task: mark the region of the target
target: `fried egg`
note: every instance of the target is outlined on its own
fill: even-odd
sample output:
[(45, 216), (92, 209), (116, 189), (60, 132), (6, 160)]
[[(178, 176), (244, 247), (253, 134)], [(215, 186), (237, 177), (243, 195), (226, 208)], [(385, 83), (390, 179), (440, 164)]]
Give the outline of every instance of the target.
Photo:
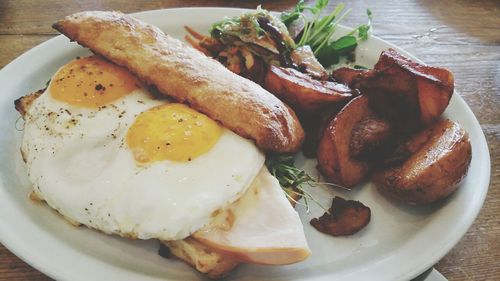
[(21, 149), (26, 163), (29, 178), (34, 187), (34, 193), (71, 222), (84, 225), (111, 234), (143, 239), (156, 238), (164, 240), (182, 239), (211, 222), (216, 212), (232, 203), (243, 195), (264, 164), (264, 155), (253, 143), (222, 127), (215, 121), (185, 105), (154, 97), (139, 81), (126, 70), (94, 56), (74, 60), (57, 71), (44, 93), (32, 103), (25, 116), (24, 136)]

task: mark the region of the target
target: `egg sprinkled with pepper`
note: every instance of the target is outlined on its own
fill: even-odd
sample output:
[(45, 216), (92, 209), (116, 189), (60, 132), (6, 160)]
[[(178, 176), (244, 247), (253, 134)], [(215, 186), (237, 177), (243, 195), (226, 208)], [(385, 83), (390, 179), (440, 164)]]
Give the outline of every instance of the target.
[(35, 195), (45, 201), (71, 222), (83, 224), (107, 233), (142, 239), (156, 238), (166, 240), (182, 239), (209, 223), (214, 212), (231, 204), (245, 192), (263, 165), (264, 155), (253, 143), (220, 126), (217, 122), (185, 105), (154, 97), (140, 81), (126, 70), (97, 56), (91, 56), (71, 61), (56, 72), (46, 90), (31, 104), (26, 114), (22, 150), (27, 166), (29, 179), (33, 183)]

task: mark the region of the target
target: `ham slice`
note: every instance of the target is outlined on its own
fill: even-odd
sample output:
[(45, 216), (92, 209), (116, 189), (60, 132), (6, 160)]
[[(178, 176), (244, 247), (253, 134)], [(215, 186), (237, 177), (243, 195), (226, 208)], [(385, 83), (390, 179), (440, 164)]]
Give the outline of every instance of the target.
[(217, 213), (212, 224), (194, 233), (193, 237), (204, 244), (243, 262), (275, 265), (296, 263), (307, 258), (311, 253), (306, 240), (300, 218), (287, 199), (276, 178), (271, 175), (264, 166), (246, 193), (240, 199), (224, 210)]

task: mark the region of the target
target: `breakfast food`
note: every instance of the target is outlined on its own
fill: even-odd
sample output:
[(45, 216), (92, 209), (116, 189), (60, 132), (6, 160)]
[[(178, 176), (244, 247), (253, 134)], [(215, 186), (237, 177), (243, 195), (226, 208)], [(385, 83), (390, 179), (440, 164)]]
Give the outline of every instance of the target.
[(367, 11), (368, 23), (360, 25), (344, 36), (338, 37), (334, 35), (336, 27), (349, 12), (344, 10), (346, 5), (339, 3), (332, 11), (327, 11), (328, 1), (317, 1), (315, 5), (310, 5), (299, 0), (293, 11), (283, 11), (279, 17), (275, 14), (264, 9), (260, 6), (256, 9), (231, 18), (227, 17), (213, 23), (208, 31), (210, 35), (202, 35), (190, 27), (186, 27), (188, 34), (185, 38), (192, 46), (217, 60), (233, 72), (261, 84), (263, 83), (262, 75), (269, 66), (274, 66), (294, 69), (303, 73), (316, 80), (329, 80), (329, 73), (325, 68), (339, 62), (340, 56), (351, 55), (358, 43), (367, 40), (371, 24), (371, 12)]
[(194, 109), (207, 115), (227, 128), (246, 138), (253, 139), (259, 147), (267, 151), (284, 152), (294, 152), (300, 149), (304, 136), (304, 132), (293, 111), (257, 84), (234, 74), (219, 63), (200, 52), (165, 34), (157, 28), (118, 12), (104, 12), (95, 11), (73, 14), (54, 24), (53, 27), (73, 40), (99, 54), (118, 65), (123, 66), (147, 83), (153, 85), (162, 93), (180, 102), (189, 104)]
[[(371, 12), (367, 11), (369, 22), (340, 37), (332, 36), (337, 22), (331, 22), (342, 12), (343, 4), (338, 5), (332, 14), (321, 16), (321, 12), (328, 1), (321, 1), (312, 6), (299, 2), (293, 11), (281, 13), (279, 18), (260, 8), (232, 18), (226, 18), (213, 24), (205, 36), (188, 27), (186, 39), (196, 48), (219, 61), (233, 72), (257, 82), (295, 110), (306, 133), (306, 138), (302, 150), (305, 156), (318, 158), (317, 167), (329, 185), (349, 189), (362, 182), (375, 172), (373, 179), (382, 191), (399, 200), (411, 203), (424, 203), (433, 202), (451, 194), (465, 175), (470, 164), (470, 145), (460, 126), (456, 123), (451, 130), (459, 140), (455, 140), (449, 136), (442, 136), (430, 129), (426, 129), (416, 137), (416, 133), (429, 126), (441, 126), (439, 120), (449, 103), (454, 91), (454, 77), (448, 69), (429, 66), (412, 60), (392, 49), (384, 50), (372, 70), (358, 64), (351, 68), (343, 67), (335, 69), (329, 76), (324, 67), (339, 63), (339, 56), (345, 56), (349, 64), (355, 62), (354, 50), (359, 43), (367, 39), (371, 23)], [(415, 143), (415, 138), (429, 143), (418, 147), (419, 151), (404, 151), (405, 143)], [(347, 212), (345, 221), (356, 221), (355, 212)], [(323, 231), (320, 224), (318, 219), (315, 224), (318, 230)], [(422, 137), (436, 133), (432, 140)], [(325, 213), (324, 222), (329, 217)], [(453, 165), (447, 159), (453, 159)]]
[(160, 250), (168, 252), (168, 255), (163, 257), (169, 258), (173, 256), (183, 261), (208, 277), (212, 279), (218, 279), (225, 276), (242, 263), (234, 258), (226, 254), (221, 253), (189, 236), (188, 238), (182, 240), (164, 241), (166, 240), (160, 241)]
[[(24, 97), (16, 101), (16, 107), (23, 116), (25, 124), (21, 151), (27, 167), (29, 179), (34, 184), (33, 197), (46, 202), (74, 225), (82, 224), (106, 233), (136, 239), (160, 239), (186, 260), (212, 260), (211, 266), (199, 267), (212, 277), (220, 277), (242, 262), (270, 264), (287, 264), (305, 259), (310, 254), (299, 217), (287, 200), (277, 181), (263, 166), (265, 156), (253, 143), (222, 127), (206, 116), (182, 104), (155, 97), (128, 71), (97, 56), (75, 59), (58, 70), (45, 90)], [(269, 219), (274, 221), (271, 227), (252, 227), (256, 222), (266, 226)], [(267, 240), (273, 236), (280, 239)]]
[[(401, 125), (410, 119), (411, 129), (434, 122), (444, 110), (453, 91), (451, 76), (440, 70), (424, 68), (390, 50), (384, 54), (374, 70), (345, 69), (330, 77), (308, 46), (301, 46), (289, 53), (290, 62), (284, 58), (280, 49), (277, 57), (281, 64), (291, 63), (290, 67), (266, 65), (250, 54), (245, 62), (248, 71), (266, 73), (255, 78), (270, 92), (226, 70), (217, 63), (149, 25), (117, 12), (86, 12), (68, 16), (53, 26), (83, 46), (87, 46), (98, 55), (74, 60), (59, 70), (45, 89), (17, 100), (16, 107), (26, 121), (22, 151), (34, 189), (32, 197), (46, 202), (72, 223), (133, 239), (157, 239), (172, 254), (211, 278), (220, 278), (242, 263), (277, 265), (296, 263), (307, 258), (310, 253), (299, 217), (292, 207), (305, 192), (295, 186), (313, 179), (292, 164), (280, 167), (294, 176), (283, 179), (264, 163), (265, 153), (297, 152), (304, 140), (304, 132), (291, 108), (296, 109), (309, 135), (314, 152), (319, 141), (317, 153), (319, 168), (333, 186), (351, 187), (366, 179), (377, 163), (382, 163), (373, 178), (380, 190), (398, 199), (413, 203), (433, 202), (450, 194), (465, 175), (470, 161), (470, 144), (466, 134), (457, 124), (439, 123), (415, 136), (391, 154), (387, 153), (396, 145), (394, 136), (409, 137)], [(330, 210), (310, 223), (319, 231), (336, 236), (355, 234), (370, 222), (371, 210), (360, 202), (334, 197)], [(408, 103), (410, 117), (395, 125), (397, 113), (389, 106), (394, 97)], [(397, 90), (382, 86), (402, 77), (412, 82), (409, 90), (396, 83)], [(272, 33), (272, 22), (259, 17), (257, 22)], [(436, 179), (444, 170), (446, 179)], [(431, 71), (433, 75), (425, 76), (423, 71)], [(160, 92), (152, 94), (148, 86)], [(429, 155), (440, 155), (429, 161)]]
[(320, 171), (330, 180), (350, 188), (363, 180), (375, 167), (378, 171), (372, 176), (375, 183), (383, 193), (402, 201), (420, 204), (434, 202), (447, 196), (457, 189), (458, 184), (467, 172), (471, 157), (471, 148), (466, 132), (456, 123), (449, 121), (436, 121), (446, 109), (453, 92), (453, 76), (448, 70), (424, 65), (412, 61), (390, 48), (381, 55), (373, 70), (359, 70), (342, 68), (333, 72), (333, 78), (359, 90), (362, 95), (349, 102), (331, 122), (320, 141), (317, 154)]
[(332, 80), (345, 84), (354, 89), (356, 89), (357, 85), (357, 81), (366, 73), (370, 71), (369, 70), (363, 69), (356, 69), (348, 67), (341, 67), (334, 70), (331, 75), (332, 76)]
[(319, 142), (324, 133), (325, 129), (333, 118), (337, 115), (339, 111), (343, 108), (344, 104), (341, 103), (325, 109), (310, 113), (308, 112), (299, 113), (298, 115), (301, 122), (306, 133), (306, 137), (304, 143), (302, 147), (302, 151), (305, 157), (312, 158), (316, 158), (317, 155), (318, 145)]
[[(330, 185), (349, 189), (364, 181), (374, 170), (380, 190), (392, 193), (393, 197), (406, 202), (434, 201), (447, 196), (456, 189), (460, 178), (464, 177), (470, 160), (470, 154), (460, 146), (450, 145), (446, 158), (453, 158), (459, 166), (456, 174), (450, 173), (451, 164), (444, 164), (437, 160), (424, 170), (418, 170), (423, 160), (417, 157), (442, 150), (432, 148), (430, 143), (421, 151), (411, 156), (400, 151), (405, 142), (411, 143), (416, 133), (426, 127), (436, 125), (451, 99), (454, 89), (454, 79), (452, 73), (446, 69), (427, 65), (413, 61), (393, 49), (384, 50), (372, 70), (356, 64), (353, 68), (344, 67), (336, 68), (329, 76), (324, 67), (339, 63), (339, 57), (344, 55), (349, 63), (355, 60), (354, 51), (357, 45), (368, 38), (371, 22), (371, 12), (367, 11), (369, 22), (340, 37), (331, 36), (336, 24), (331, 22), (343, 8), (342, 4), (336, 7), (334, 13), (320, 17), (325, 1), (312, 7), (300, 2), (293, 11), (281, 13), (279, 19), (260, 7), (254, 11), (213, 23), (207, 37), (187, 27), (186, 40), (196, 48), (219, 61), (233, 72), (257, 82), (295, 110), (306, 133), (306, 138), (301, 150), (306, 157), (317, 157), (318, 163), (317, 168)], [(406, 177), (416, 171), (437, 176), (438, 169), (449, 172), (440, 175), (439, 187), (423, 180), (423, 175), (417, 174), (410, 185)], [(346, 221), (357, 219), (353, 216), (347, 215)], [(411, 168), (402, 171), (400, 165)], [(423, 194), (414, 195), (414, 189)], [(412, 159), (413, 163), (402, 162)], [(391, 182), (396, 177), (401, 180)], [(302, 13), (307, 10), (313, 14)]]
[(346, 236), (351, 235), (361, 230), (370, 222), (371, 216), (371, 210), (359, 201), (347, 200), (337, 196), (332, 199), (332, 204), (328, 211), (318, 218), (313, 218), (310, 222), (311, 225), (321, 232), (334, 236)]
[(194, 233), (192, 237), (219, 251), (230, 255), (243, 262), (276, 265), (283, 264), (289, 264), (306, 259), (310, 255), (304, 235), (300, 219), (284, 195), (279, 183), (264, 167), (242, 198), (227, 208), (218, 213), (211, 224)]
[(279, 98), (291, 106), (296, 110), (312, 112), (339, 104), (352, 98), (352, 92), (350, 88), (343, 84), (339, 84), (334, 82), (316, 80), (305, 74), (291, 68), (283, 68), (270, 65), (265, 78), (264, 87)]
[[(153, 98), (127, 70), (94, 56), (75, 60), (63, 67), (54, 75), (49, 86), (42, 95), (32, 102), (24, 117), (25, 123), (22, 151), (27, 165), (29, 178), (34, 185), (34, 193), (68, 219), (108, 233), (143, 239), (156, 238), (166, 240), (183, 239), (209, 222), (213, 212), (241, 197), (260, 170), (264, 161), (264, 156), (251, 142), (220, 126), (214, 121), (184, 105)], [(239, 154), (224, 153), (229, 150)]]
[(447, 197), (457, 189), (460, 182), (466, 175), (470, 164), (472, 153), (471, 144), (468, 135), (458, 123), (445, 119), (437, 122), (413, 136), (397, 150), (396, 154), (408, 155), (399, 163), (388, 168), (376, 172), (373, 176), (373, 181), (382, 192), (396, 199), (413, 204), (428, 204)]
[(361, 159), (357, 159), (352, 155), (351, 148), (353, 133), (356, 129), (358, 125), (371, 116), (373, 116), (373, 112), (369, 108), (368, 96), (360, 96), (350, 101), (333, 119), (332, 119), (321, 137), (317, 151), (318, 167), (325, 177), (330, 181), (348, 188), (352, 187), (359, 183), (367, 177), (370, 170), (369, 163), (365, 160)]
[[(290, 109), (265, 90), (231, 73), (221, 71), (220, 75), (227, 80), (222, 91), (222, 81), (191, 71), (194, 64), (206, 70), (213, 63), (210, 59), (198, 60), (202, 55), (183, 46), (184, 53), (169, 53), (167, 48), (180, 49), (182, 44), (157, 29), (117, 12), (84, 13), (86, 23), (76, 23), (70, 19), (81, 18), (82, 14), (70, 17), (56, 25), (62, 29), (77, 30), (87, 35), (88, 22), (112, 25), (117, 23), (109, 19), (119, 17), (134, 25), (138, 34), (161, 36), (157, 43), (166, 49), (161, 52), (162, 62), (156, 61), (158, 53), (149, 53), (148, 39), (137, 37), (137, 48), (125, 52), (141, 56), (127, 61), (139, 74), (139, 79), (127, 69), (113, 63), (114, 56), (106, 53), (104, 58), (97, 55), (75, 59), (59, 69), (45, 89), (18, 99), (15, 103), (25, 122), (21, 151), (28, 170), (28, 176), (34, 187), (32, 198), (44, 201), (74, 225), (83, 225), (106, 233), (134, 239), (159, 239), (175, 255), (213, 278), (221, 277), (241, 263), (288, 264), (306, 259), (310, 254), (300, 220), (279, 184), (264, 165), (265, 151), (295, 151), (302, 142), (303, 130)], [(206, 106), (214, 114), (223, 115), (222, 105), (236, 107), (239, 115), (254, 119), (229, 121), (245, 125), (241, 128), (246, 139), (219, 124), (220, 118), (216, 120), (198, 111)], [(175, 92), (174, 99), (188, 103), (193, 107), (150, 93), (144, 82), (156, 85), (159, 91), (165, 93), (167, 88)], [(151, 68), (169, 66), (162, 70), (173, 79), (159, 84), (158, 73), (142, 72), (149, 62)], [(113, 38), (125, 43), (131, 34), (121, 30)], [(177, 67), (177, 74), (171, 73), (179, 62), (177, 56), (181, 56), (184, 67)], [(168, 85), (177, 84), (173, 89)]]
[(380, 58), (371, 71), (341, 69), (333, 72), (332, 76), (336, 79), (347, 83), (352, 87), (359, 89), (361, 93), (370, 96), (370, 104), (374, 111), (390, 121), (402, 131), (407, 132), (415, 131), (422, 125), (428, 125), (437, 120), (445, 110), (450, 100), (454, 90), (454, 79), (452, 73), (446, 69), (424, 65), (413, 61), (399, 53), (392, 48), (381, 53)]

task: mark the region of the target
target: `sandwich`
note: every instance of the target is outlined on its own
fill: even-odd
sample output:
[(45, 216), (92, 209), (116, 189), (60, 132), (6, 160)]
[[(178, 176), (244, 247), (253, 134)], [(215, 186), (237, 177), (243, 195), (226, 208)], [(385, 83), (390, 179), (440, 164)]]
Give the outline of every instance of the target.
[(299, 216), (288, 201), (276, 178), (271, 175), (264, 164), (266, 153), (285, 153), (298, 151), (304, 139), (304, 132), (293, 111), (273, 95), (258, 85), (229, 71), (219, 63), (152, 26), (119, 12), (94, 12), (73, 14), (54, 24), (54, 28), (93, 52), (93, 56), (73, 59), (54, 73), (47, 88), (16, 100), (16, 107), (25, 121), (24, 133), (21, 150), (33, 188), (32, 198), (46, 203), (74, 225), (83, 225), (107, 234), (136, 239), (158, 239), (172, 254), (212, 278), (221, 278), (242, 263), (277, 265), (300, 262), (308, 257), (310, 253)]

